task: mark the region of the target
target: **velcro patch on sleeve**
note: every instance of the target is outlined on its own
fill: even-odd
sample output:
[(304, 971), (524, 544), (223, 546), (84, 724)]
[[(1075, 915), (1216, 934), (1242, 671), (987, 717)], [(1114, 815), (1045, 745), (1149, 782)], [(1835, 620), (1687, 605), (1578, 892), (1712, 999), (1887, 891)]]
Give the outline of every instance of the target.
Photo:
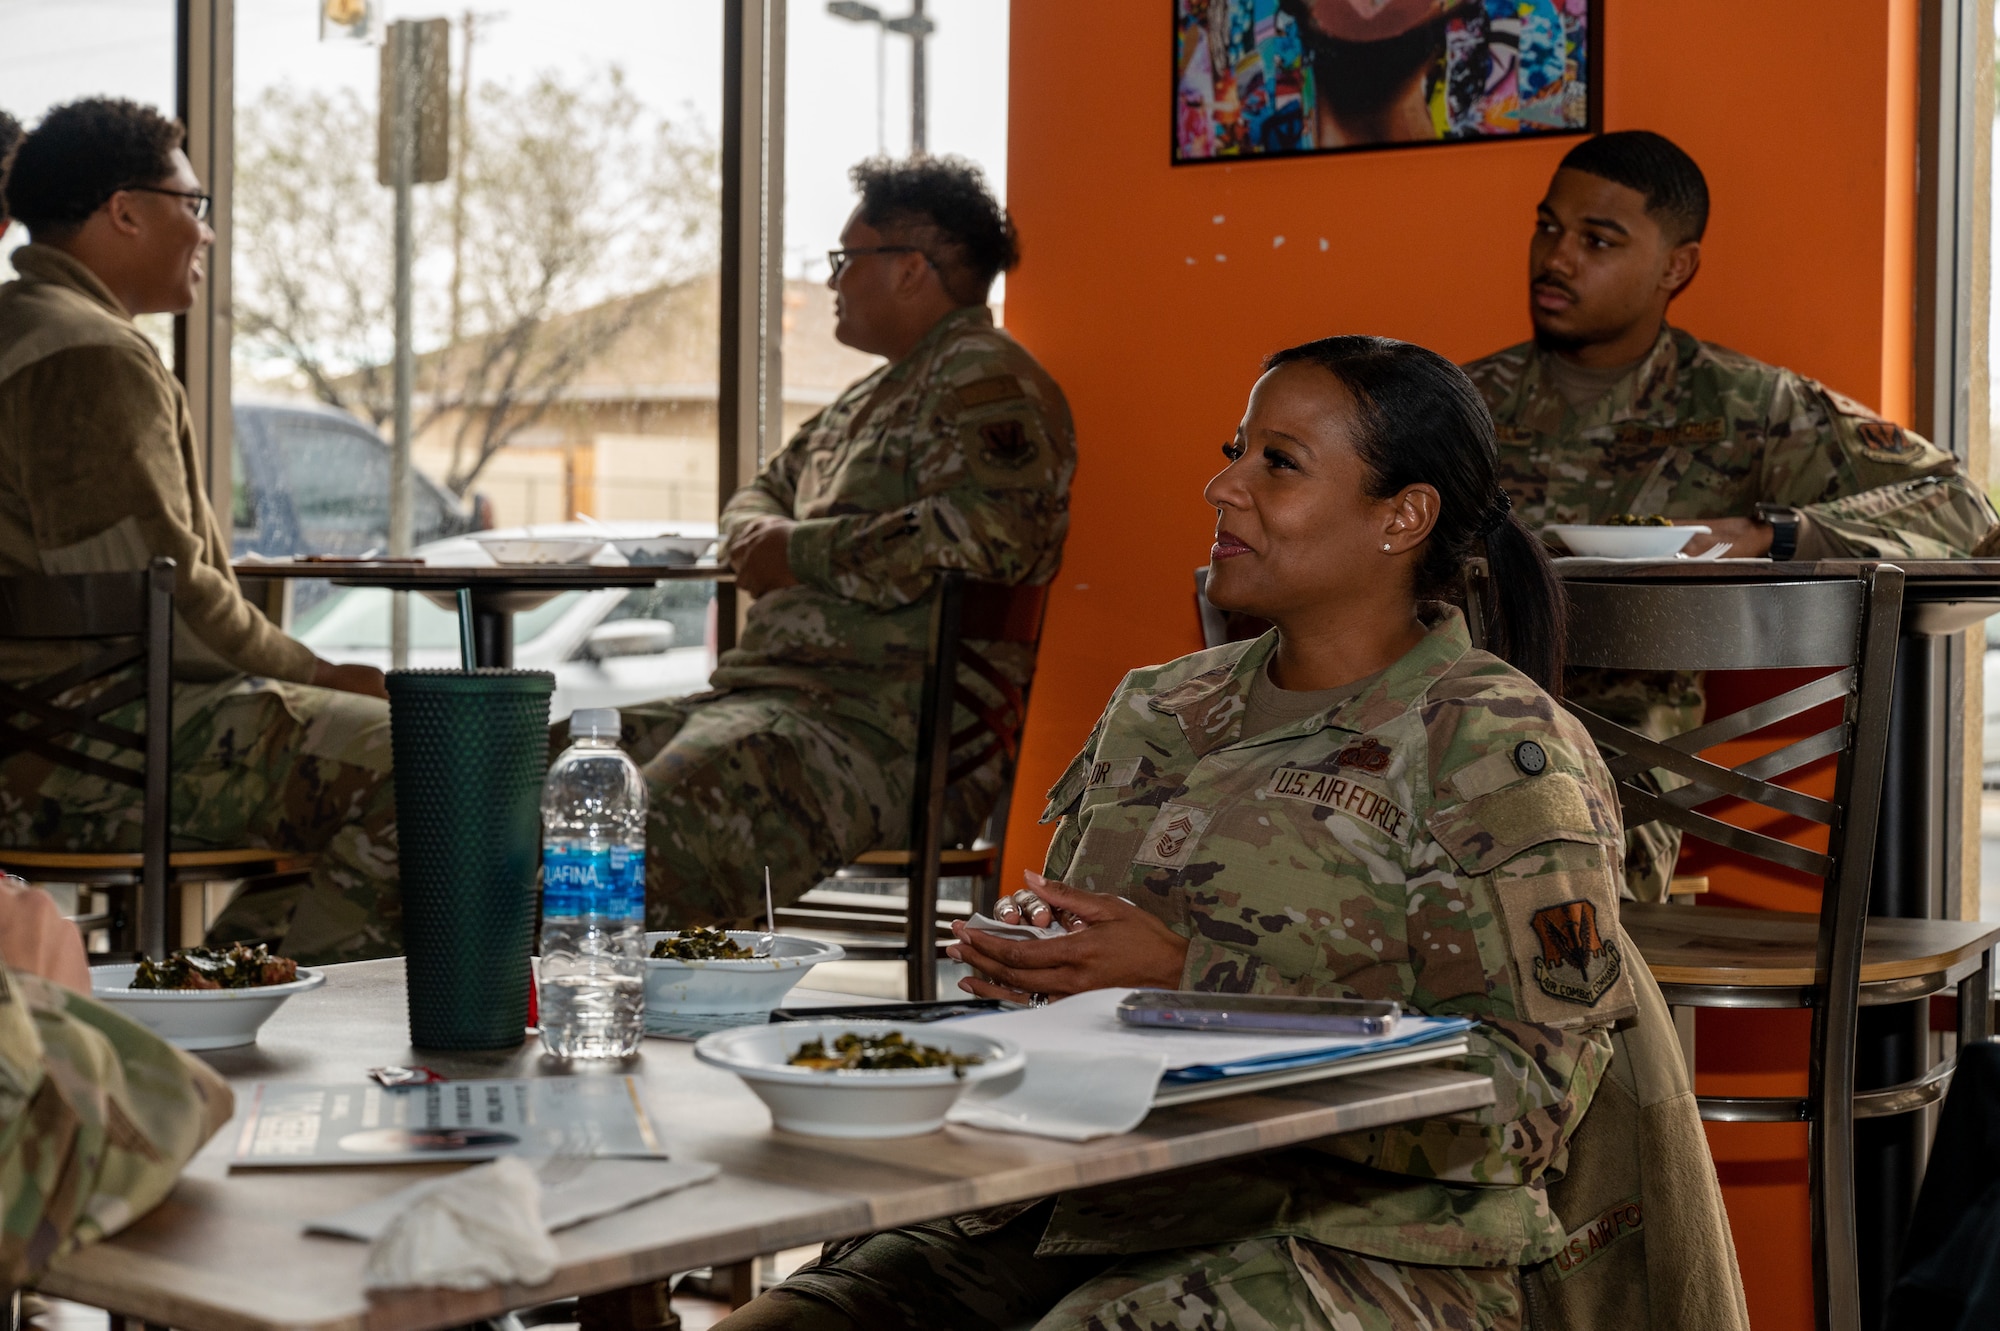
[(1563, 772), (1546, 772), (1540, 776), (1524, 779), (1431, 815), (1430, 832), (1465, 874), (1484, 874), (1533, 847), (1552, 840), (1603, 844), (1607, 835), (1597, 827), (1580, 782)]
[(1025, 389), (1019, 379), (1012, 375), (998, 375), (957, 387), (953, 392), (964, 407), (977, 407), (1026, 397)]

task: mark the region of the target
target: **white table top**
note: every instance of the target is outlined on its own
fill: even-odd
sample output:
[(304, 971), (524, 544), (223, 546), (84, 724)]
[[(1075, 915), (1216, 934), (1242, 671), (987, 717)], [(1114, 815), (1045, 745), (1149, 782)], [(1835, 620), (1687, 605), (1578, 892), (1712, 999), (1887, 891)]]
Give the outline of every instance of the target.
[[(365, 1245), (302, 1233), (305, 1220), (386, 1194), (442, 1170), (434, 1166), (227, 1173), (233, 1132), (226, 1128), (199, 1154), (170, 1199), (121, 1234), (54, 1263), (39, 1286), (47, 1293), (188, 1331), (426, 1331), (572, 1295), (602, 1291), (787, 1248), (1297, 1143), (1322, 1136), (1482, 1106), (1492, 1100), (1487, 1078), (1443, 1067), (1400, 1068), (1156, 1111), (1133, 1133), (1084, 1144), (950, 1127), (926, 1138), (841, 1142), (775, 1132), (762, 1104), (733, 1075), (696, 1063), (690, 1045), (654, 1039), (629, 1072), (641, 1076), (646, 1106), (672, 1155), (721, 1165), (717, 1180), (558, 1233), (558, 1272), (545, 1286), (472, 1292), (425, 1291), (371, 1299), (360, 1291)], [(497, 1054), (451, 1055), (408, 1050), (402, 962), (394, 960), (329, 967), (326, 987), (290, 1001), (264, 1028), (257, 1045), (207, 1056), (238, 1090), (239, 1108), (255, 1081), (359, 1081), (375, 1065), (423, 1063), (452, 1078), (562, 1075), (533, 1045)], [(792, 1003), (852, 1001), (848, 996), (795, 991)]]

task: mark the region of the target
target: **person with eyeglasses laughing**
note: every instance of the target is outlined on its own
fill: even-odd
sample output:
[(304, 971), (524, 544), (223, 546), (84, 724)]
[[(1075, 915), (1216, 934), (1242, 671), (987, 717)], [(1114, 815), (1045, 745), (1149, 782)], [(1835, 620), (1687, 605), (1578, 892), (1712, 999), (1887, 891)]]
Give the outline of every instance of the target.
[[(323, 964), (400, 952), (400, 901), (385, 684), (380, 670), (326, 662), (277, 627), (243, 595), (230, 565), (230, 536), (211, 507), (205, 464), (184, 390), (134, 317), (185, 312), (193, 305), (215, 234), (206, 222), (211, 203), (184, 150), (185, 128), (152, 108), (119, 99), (87, 99), (54, 108), (22, 140), (5, 172), (4, 203), (32, 240), (11, 257), (20, 279), (0, 287), (0, 577), (133, 571), (162, 555), (175, 560), (175, 736), (170, 784), (174, 843), (193, 848), (257, 845), (315, 855), (310, 883), (239, 895), (212, 929), (211, 942), (268, 941), (298, 961)], [(11, 849), (128, 850), (136, 847), (140, 792), (111, 779), (61, 768), (44, 756), (17, 750), (0, 762), (0, 845)], [(21, 688), (59, 676), (82, 660), (75, 643), (0, 643), (0, 680)], [(103, 720), (132, 729), (142, 709), (137, 701), (107, 713)]]

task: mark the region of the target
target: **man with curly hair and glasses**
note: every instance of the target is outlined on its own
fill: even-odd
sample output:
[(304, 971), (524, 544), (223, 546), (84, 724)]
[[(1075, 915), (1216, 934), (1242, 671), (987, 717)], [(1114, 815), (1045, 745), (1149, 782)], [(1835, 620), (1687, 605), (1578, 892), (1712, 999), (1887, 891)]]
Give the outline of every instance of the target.
[[(933, 585), (946, 569), (988, 582), (1039, 586), (1055, 577), (1063, 544), (1076, 441), (1061, 389), (1021, 346), (994, 325), (986, 303), (993, 280), (1017, 260), (1015, 230), (974, 165), (949, 157), (864, 161), (851, 172), (861, 199), (830, 255), (838, 340), (886, 361), (809, 421), (726, 506), (719, 522), (738, 587), (755, 598), (737, 648), (722, 657), (708, 693), (624, 710), (626, 743), (648, 778), (648, 918), (653, 929), (748, 919), (759, 913), (767, 864), (778, 902), (790, 902), (867, 850), (904, 845), (914, 773), (916, 723)], [(996, 754), (951, 787), (944, 844), (969, 844), (991, 811), (1002, 783)], [(972, 643), (1018, 689), (1033, 670), (1032, 650), (1016, 643)], [(961, 669), (960, 692), (996, 704), (992, 683)]]
[[(5, 176), (5, 205), (32, 240), (12, 256), (19, 279), (0, 288), (0, 577), (135, 571), (161, 555), (176, 562), (171, 829), (178, 848), (261, 846), (315, 855), (309, 883), (240, 895), (213, 928), (214, 942), (261, 937), (302, 962), (337, 962), (400, 952), (400, 905), (385, 693), (379, 670), (327, 663), (280, 630), (242, 595), (229, 563), (230, 537), (215, 515), (185, 393), (134, 316), (187, 311), (204, 276), (210, 202), (183, 149), (184, 127), (149, 107), (118, 99), (86, 99), (52, 109), (20, 142)], [(133, 850), (139, 845), (140, 790), (18, 750), (0, 760), (0, 844), (16, 850)], [(0, 642), (0, 680), (21, 688), (56, 677), (84, 659), (77, 643)], [(104, 717), (131, 730), (143, 710), (137, 701)]]

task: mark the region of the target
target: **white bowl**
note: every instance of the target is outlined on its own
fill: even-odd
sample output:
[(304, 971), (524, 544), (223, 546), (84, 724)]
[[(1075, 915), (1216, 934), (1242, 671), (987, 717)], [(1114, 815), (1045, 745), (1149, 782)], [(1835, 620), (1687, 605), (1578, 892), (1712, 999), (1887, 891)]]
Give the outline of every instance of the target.
[[(709, 1034), (695, 1043), (696, 1058), (737, 1074), (768, 1107), (778, 1129), (810, 1135), (847, 1138), (887, 1138), (919, 1135), (937, 1130), (958, 1098), (973, 1083), (1017, 1072), (1026, 1058), (1014, 1043), (941, 1024), (829, 1019), (737, 1027)], [(982, 1064), (960, 1068), (819, 1071), (790, 1065), (785, 1061), (806, 1043), (850, 1033), (881, 1035), (894, 1031), (914, 1042), (982, 1057)]]
[(1544, 533), (1558, 538), (1575, 555), (1587, 557), (1620, 558), (1670, 557), (1678, 554), (1696, 534), (1711, 532), (1709, 527), (1697, 525), (1661, 527), (1569, 524), (1545, 526)]
[(611, 545), (633, 566), (686, 566), (698, 562), (717, 542), (713, 536), (687, 536), (668, 533), (652, 536), (613, 539)]
[[(652, 1014), (767, 1012), (776, 1007), (815, 964), (839, 960), (845, 953), (837, 944), (779, 934), (774, 939), (771, 956), (748, 960), (685, 960), (645, 958), (645, 1008)], [(728, 937), (754, 950), (761, 936), (757, 931), (734, 931)], [(673, 936), (672, 930), (645, 934), (645, 950), (649, 955), (657, 941)]]
[(515, 565), (563, 565), (586, 564), (605, 546), (605, 538), (600, 536), (527, 537), (503, 537), (475, 534), (471, 537), (496, 563)]
[(129, 987), (138, 966), (129, 963), (92, 967), (93, 997), (184, 1050), (215, 1050), (253, 1043), (262, 1024), (292, 996), (318, 987), (326, 981), (322, 971), (300, 967), (297, 980), (283, 984), (239, 989), (205, 990), (136, 990)]

